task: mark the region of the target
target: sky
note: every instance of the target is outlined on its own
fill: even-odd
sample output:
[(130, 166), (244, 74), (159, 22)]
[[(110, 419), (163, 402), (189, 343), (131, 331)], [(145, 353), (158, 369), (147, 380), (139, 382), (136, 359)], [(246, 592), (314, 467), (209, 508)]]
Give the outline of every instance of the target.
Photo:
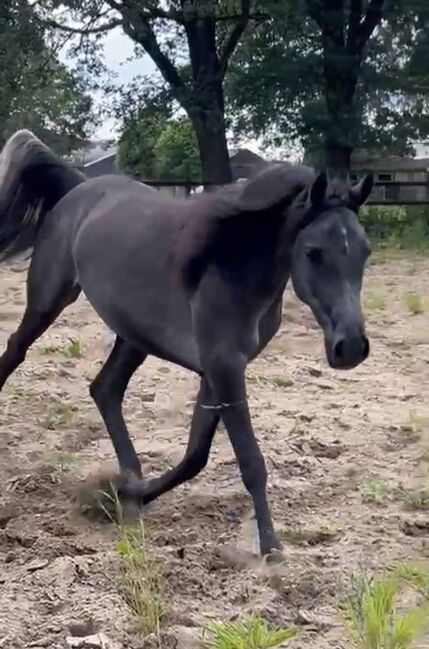
[[(149, 75), (158, 75), (157, 70), (155, 65), (152, 61), (149, 56), (145, 55), (138, 59), (134, 59), (134, 45), (132, 40), (122, 32), (121, 28), (116, 28), (107, 34), (104, 45), (104, 56), (105, 62), (108, 68), (118, 75), (118, 81), (124, 84), (131, 82), (138, 74)], [(103, 139), (110, 139), (116, 135), (115, 124), (113, 120), (107, 120), (97, 129), (96, 138)], [(127, 60), (132, 56), (133, 60)]]

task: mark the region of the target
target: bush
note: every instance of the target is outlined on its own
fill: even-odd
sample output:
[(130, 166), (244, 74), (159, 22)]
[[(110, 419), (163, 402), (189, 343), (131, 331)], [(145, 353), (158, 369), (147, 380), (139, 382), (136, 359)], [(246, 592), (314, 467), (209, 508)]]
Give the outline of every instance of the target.
[(404, 248), (422, 248), (429, 245), (429, 205), (427, 206), (366, 206), (362, 208), (360, 215), (361, 221), (365, 228), (367, 235), (372, 242), (379, 245), (392, 245)]

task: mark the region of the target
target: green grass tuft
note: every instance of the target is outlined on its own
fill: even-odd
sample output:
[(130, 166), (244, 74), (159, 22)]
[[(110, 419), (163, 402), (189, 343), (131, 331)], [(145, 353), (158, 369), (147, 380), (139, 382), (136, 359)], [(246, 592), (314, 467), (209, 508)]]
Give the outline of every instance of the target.
[(210, 637), (201, 641), (201, 645), (203, 649), (268, 649), (278, 647), (288, 641), (296, 637), (298, 630), (296, 627), (284, 628), (270, 628), (265, 620), (258, 616), (253, 615), (236, 621), (226, 622), (215, 622), (208, 624), (205, 628)]
[(422, 314), (424, 310), (422, 299), (418, 293), (410, 292), (405, 294), (404, 298), (404, 302), (407, 309), (411, 314), (415, 315)]
[[(339, 604), (339, 610), (354, 647), (361, 649), (410, 649), (414, 646), (415, 641), (429, 630), (429, 599), (422, 593), (421, 586), (426, 587), (427, 572), (420, 572), (415, 569), (411, 570), (404, 566), (399, 566), (389, 574), (378, 577), (369, 578), (365, 575), (353, 576), (346, 595)], [(418, 598), (415, 604), (407, 608), (399, 601), (405, 586), (411, 587)]]
[[(112, 501), (112, 505), (110, 509), (116, 511), (113, 517), (110, 510), (105, 513), (110, 517), (116, 528), (118, 537), (116, 544), (116, 550), (121, 559), (120, 587), (122, 594), (139, 629), (145, 637), (153, 633), (159, 636), (160, 624), (166, 612), (166, 605), (162, 572), (158, 561), (149, 548), (143, 520), (140, 516), (138, 523), (134, 525), (129, 525), (124, 522), (122, 505), (116, 492), (112, 495), (106, 493), (106, 497)], [(111, 492), (115, 491), (112, 485)]]
[(380, 481), (374, 480), (367, 480), (362, 483), (360, 487), (360, 491), (362, 495), (362, 499), (364, 502), (371, 503), (381, 504), (385, 499), (389, 493), (389, 488), (387, 484)]

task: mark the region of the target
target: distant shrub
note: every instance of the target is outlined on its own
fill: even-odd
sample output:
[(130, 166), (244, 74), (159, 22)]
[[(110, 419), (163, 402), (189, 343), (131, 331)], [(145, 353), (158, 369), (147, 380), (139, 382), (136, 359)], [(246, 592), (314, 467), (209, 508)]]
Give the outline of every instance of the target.
[(380, 245), (392, 245), (403, 248), (421, 248), (429, 246), (429, 205), (427, 206), (366, 206), (361, 209), (360, 217), (369, 238), (373, 242)]

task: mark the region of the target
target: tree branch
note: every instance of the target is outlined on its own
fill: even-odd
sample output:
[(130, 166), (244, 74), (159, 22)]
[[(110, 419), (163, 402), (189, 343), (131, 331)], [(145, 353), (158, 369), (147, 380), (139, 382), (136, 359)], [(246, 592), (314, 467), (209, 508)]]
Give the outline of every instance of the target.
[(250, 10), (251, 0), (241, 0), (241, 13), (237, 19), (236, 23), (232, 28), (220, 55), (219, 59), (221, 80), (223, 79), (226, 73), (229, 61), (237, 46), (243, 33), (244, 33), (250, 19)]
[(144, 13), (135, 10), (124, 3), (122, 10), (123, 20), (123, 28), (126, 34), (133, 40), (139, 43), (150, 57), (158, 68), (166, 82), (170, 84), (175, 95), (182, 95), (184, 88), (184, 84), (175, 65), (165, 53), (161, 50), (155, 33)]
[(358, 47), (362, 50), (369, 39), (375, 28), (381, 21), (383, 13), (382, 12), (385, 0), (371, 0), (365, 13), (365, 16), (359, 27), (357, 42)]
[(48, 19), (38, 18), (39, 21), (45, 25), (59, 30), (71, 34), (77, 34), (84, 35), (104, 33), (109, 31), (113, 29), (118, 26), (122, 25), (122, 19), (113, 19), (106, 23), (102, 25), (94, 27), (87, 25), (80, 28), (65, 25), (54, 20)]
[(140, 15), (144, 16), (147, 19), (160, 19), (171, 20), (181, 24), (183, 23), (182, 13), (179, 11), (171, 9), (169, 10), (165, 10), (149, 1), (145, 1), (141, 6), (136, 6), (136, 3), (129, 2), (123, 0), (121, 4), (115, 0), (105, 0), (110, 7), (115, 9), (122, 14), (124, 9), (134, 10), (134, 11), (138, 10)]
[(356, 43), (359, 32), (362, 13), (362, 0), (351, 0), (350, 4), (350, 8), (348, 24), (347, 45), (347, 50), (354, 50), (356, 46)]

